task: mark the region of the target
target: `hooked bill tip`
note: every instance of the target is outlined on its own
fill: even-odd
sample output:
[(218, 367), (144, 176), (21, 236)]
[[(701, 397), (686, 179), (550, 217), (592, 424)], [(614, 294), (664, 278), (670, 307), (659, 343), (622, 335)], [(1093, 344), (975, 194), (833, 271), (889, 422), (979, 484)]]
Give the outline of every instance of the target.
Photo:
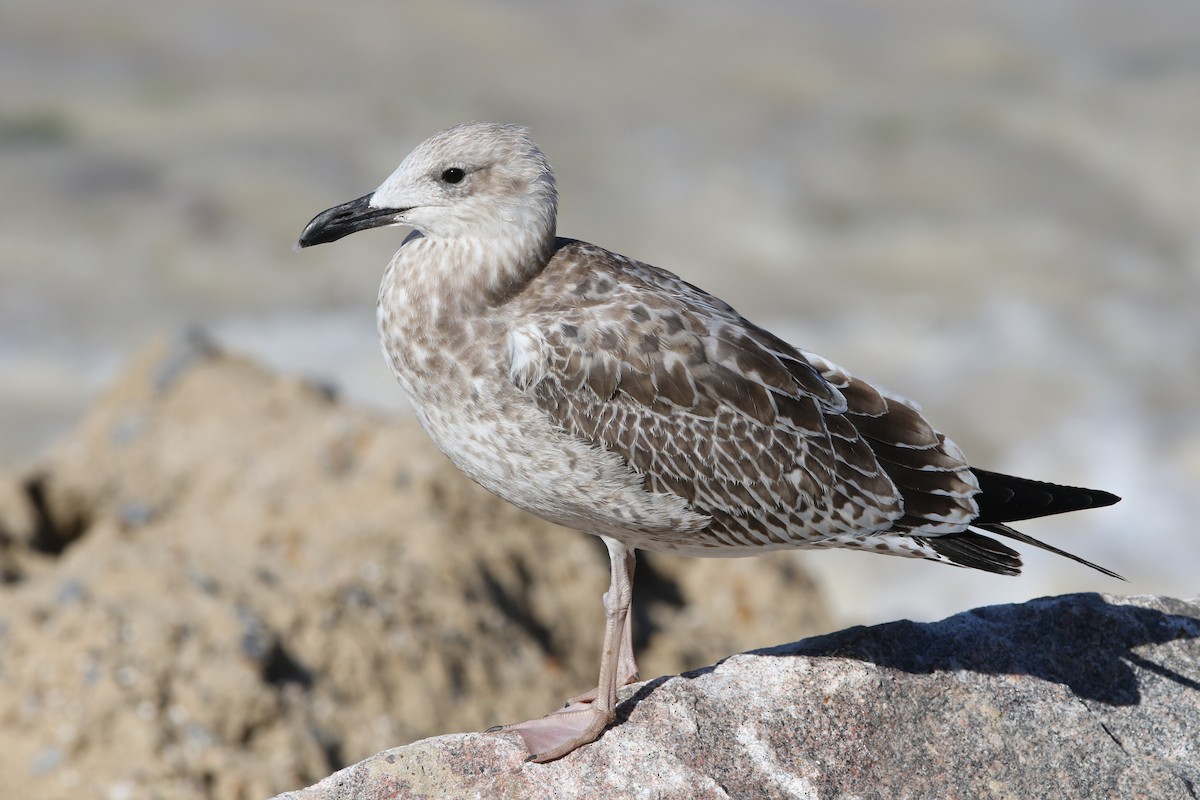
[(369, 194), (364, 196), (331, 208), (316, 215), (305, 227), (296, 244), (296, 249), (303, 249), (314, 245), (332, 242), (358, 231), (381, 226), (395, 224), (397, 216), (407, 210), (395, 208), (374, 208), (370, 204), (373, 195)]

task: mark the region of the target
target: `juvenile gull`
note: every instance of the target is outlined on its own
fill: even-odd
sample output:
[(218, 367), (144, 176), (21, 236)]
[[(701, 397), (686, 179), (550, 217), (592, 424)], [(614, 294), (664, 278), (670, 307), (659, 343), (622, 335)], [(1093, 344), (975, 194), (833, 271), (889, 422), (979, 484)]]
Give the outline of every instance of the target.
[(604, 597), (606, 625), (598, 686), (545, 717), (498, 728), (521, 735), (533, 761), (550, 761), (596, 739), (614, 719), (618, 688), (637, 679), (629, 615), (636, 548), (697, 556), (747, 556), (784, 548), (854, 548), (1013, 575), (1021, 570), (1018, 552), (972, 528), (1049, 550), (1117, 578), (1117, 574), (1012, 529), (1007, 522), (1116, 503), (1114, 494), (1017, 478), (970, 467), (959, 447), (929, 425), (914, 404), (870, 385), (820, 356), (796, 348), (740, 316), (732, 307), (671, 273), (583, 242), (556, 237), (557, 188), (549, 163), (521, 126), (469, 122), (436, 134), (418, 146), (375, 192), (318, 214), (301, 233), (299, 247), (328, 243), (365, 228), (400, 225), (413, 228), (385, 271), (377, 303), (383, 353), (425, 430), (457, 467), (489, 491), (550, 521), (600, 536), (611, 555), (611, 583)]

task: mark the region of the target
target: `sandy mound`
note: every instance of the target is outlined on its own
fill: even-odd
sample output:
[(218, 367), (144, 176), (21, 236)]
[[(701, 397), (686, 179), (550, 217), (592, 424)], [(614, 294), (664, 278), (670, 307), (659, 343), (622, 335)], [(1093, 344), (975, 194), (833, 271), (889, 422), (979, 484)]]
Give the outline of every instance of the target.
[[(511, 508), (458, 475), (411, 420), (382, 419), (343, 405), (326, 388), (268, 374), (250, 362), (220, 354), (200, 336), (155, 348), (138, 359), (65, 443), (35, 469), (0, 482), (0, 781), (12, 797), (259, 797), (303, 785), (383, 749), (439, 733), (475, 730), (541, 713), (595, 681), (608, 563), (598, 540), (559, 529)], [(826, 616), (810, 579), (786, 555), (750, 560), (641, 559), (635, 606), (644, 678), (692, 668), (742, 649), (790, 641), (823, 628)]]

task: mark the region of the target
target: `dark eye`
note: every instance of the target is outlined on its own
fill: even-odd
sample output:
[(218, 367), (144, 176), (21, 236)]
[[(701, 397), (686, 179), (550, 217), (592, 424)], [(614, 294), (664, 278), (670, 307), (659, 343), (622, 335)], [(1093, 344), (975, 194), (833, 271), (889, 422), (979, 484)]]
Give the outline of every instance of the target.
[(446, 183), (451, 184), (456, 184), (461, 182), (465, 177), (465, 172), (462, 168), (452, 167), (444, 170), (441, 175), (441, 179)]

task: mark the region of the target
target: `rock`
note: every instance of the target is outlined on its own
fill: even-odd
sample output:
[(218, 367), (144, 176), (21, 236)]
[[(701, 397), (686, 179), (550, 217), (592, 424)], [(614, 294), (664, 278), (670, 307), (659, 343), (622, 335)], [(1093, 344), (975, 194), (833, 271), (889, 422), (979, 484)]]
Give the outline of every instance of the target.
[[(505, 504), (460, 476), (411, 419), (387, 419), (339, 404), (327, 387), (269, 374), (250, 362), (222, 354), (201, 335), (190, 334), (173, 345), (145, 352), (86, 417), (74, 435), (26, 473), (0, 478), (0, 781), (12, 797), (260, 798), (307, 783), (387, 747), (454, 730), (477, 730), (543, 713), (596, 682), (608, 561), (598, 540), (544, 523)], [(790, 640), (829, 627), (816, 588), (789, 553), (772, 558), (740, 560), (642, 559), (637, 578), (637, 632), (645, 676), (679, 672), (742, 649)]]
[(0, 472), (0, 585), (16, 582), (31, 569), (30, 561), (37, 559), (31, 551), (37, 527), (36, 513), (28, 492), (15, 477)]
[(595, 743), (550, 764), (528, 764), (516, 736), (477, 734), (442, 736), (383, 752), (305, 789), (280, 795), (276, 800), (365, 800), (400, 797), (729, 798), (1195, 798), (1200, 778), (1200, 603), (1163, 598), (1079, 594), (977, 609), (932, 624), (900, 622), (846, 631), (731, 657), (703, 669), (626, 688), (616, 724)]

